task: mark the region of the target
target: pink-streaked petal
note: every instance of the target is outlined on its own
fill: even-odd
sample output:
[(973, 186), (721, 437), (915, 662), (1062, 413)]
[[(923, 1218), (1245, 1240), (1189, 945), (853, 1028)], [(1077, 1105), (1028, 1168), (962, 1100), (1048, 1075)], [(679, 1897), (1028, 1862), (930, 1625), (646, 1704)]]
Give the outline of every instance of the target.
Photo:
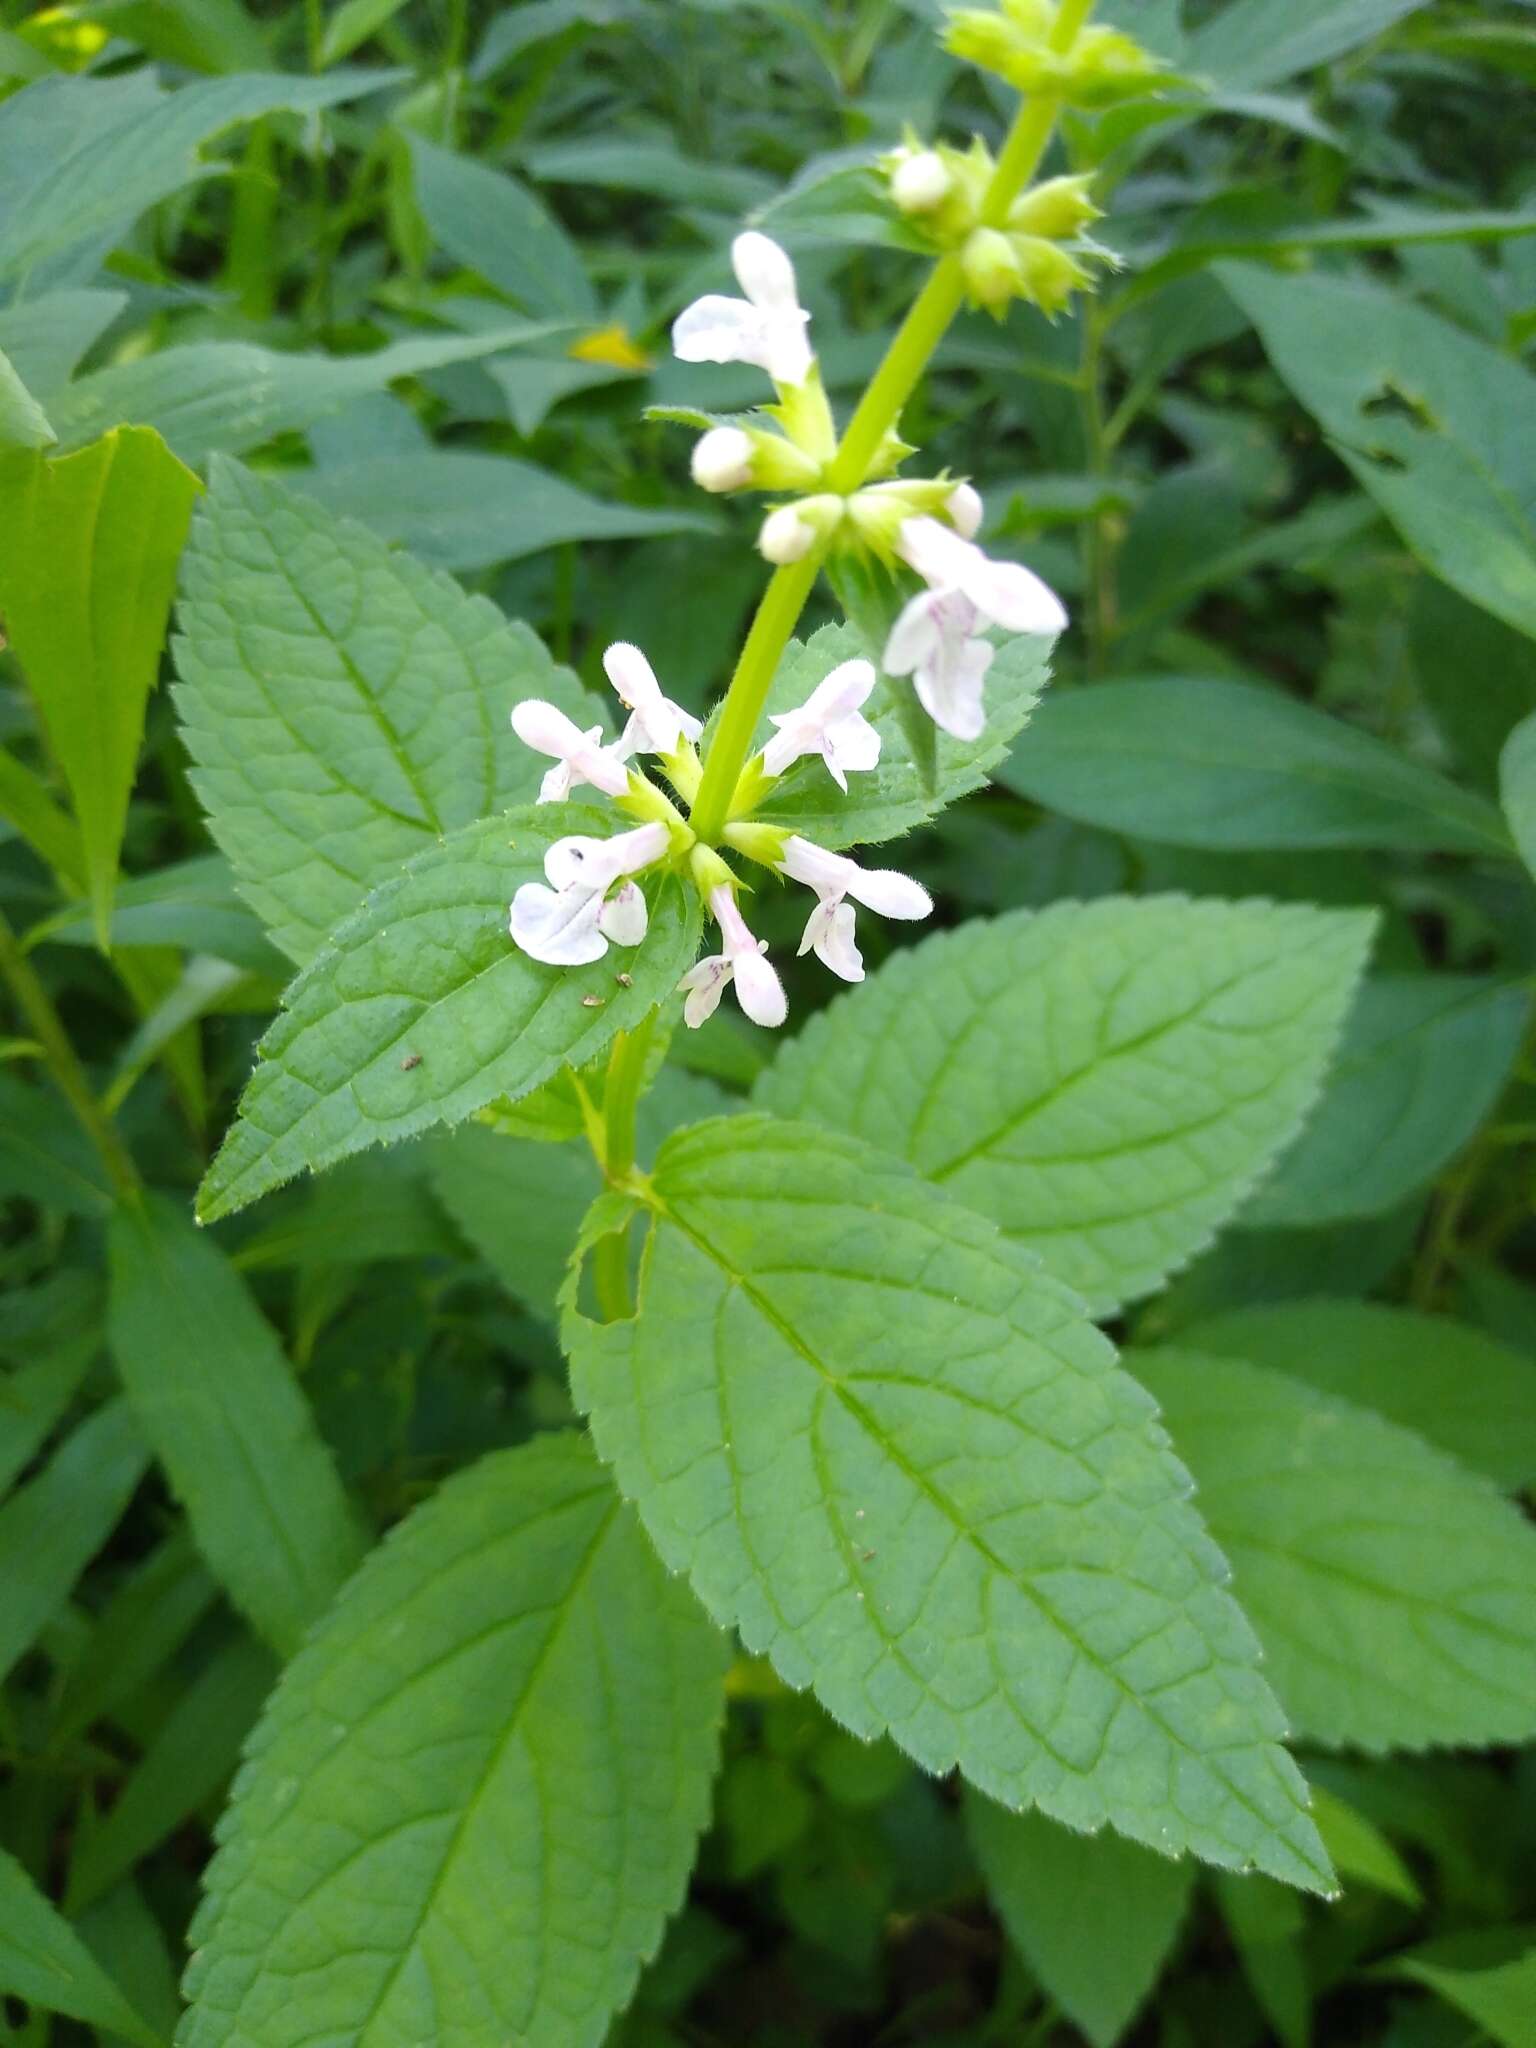
[(834, 761), (844, 769), (861, 772), (871, 771), (878, 765), (882, 743), (878, 730), (858, 712), (829, 726), (825, 735), (829, 765)]
[(679, 981), (678, 990), (685, 993), (684, 1020), (688, 1028), (697, 1029), (712, 1015), (718, 1006), (725, 986), (733, 977), (732, 963), (722, 954), (702, 957)]
[(600, 932), (613, 943), (625, 947), (634, 947), (642, 942), (646, 934), (648, 919), (646, 899), (640, 886), (627, 880), (615, 894), (604, 903), (598, 920)]

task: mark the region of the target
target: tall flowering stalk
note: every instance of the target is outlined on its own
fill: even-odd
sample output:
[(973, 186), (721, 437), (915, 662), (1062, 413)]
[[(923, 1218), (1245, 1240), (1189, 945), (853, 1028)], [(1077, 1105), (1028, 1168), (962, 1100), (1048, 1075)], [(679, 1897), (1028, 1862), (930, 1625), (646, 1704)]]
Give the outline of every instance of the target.
[[(862, 979), (854, 905), (891, 918), (923, 919), (933, 906), (918, 883), (891, 870), (870, 870), (758, 815), (777, 782), (797, 761), (817, 757), (840, 790), (878, 766), (882, 738), (864, 711), (879, 682), (871, 661), (844, 661), (758, 743), (772, 681), (819, 574), (838, 556), (858, 556), (908, 587), (881, 654), (883, 671), (949, 736), (972, 742), (984, 733), (993, 632), (1055, 636), (1068, 622), (1059, 598), (1025, 567), (991, 560), (976, 542), (984, 506), (966, 479), (904, 473), (916, 451), (900, 438), (901, 413), (955, 316), (966, 302), (1001, 319), (1016, 299), (1053, 314), (1092, 280), (1094, 206), (1084, 177), (1035, 178), (1063, 106), (1099, 107), (1156, 88), (1159, 68), (1128, 36), (1087, 22), (1093, 0), (1002, 0), (1000, 7), (951, 9), (944, 33), (949, 48), (1019, 86), (1026, 97), (996, 158), (977, 137), (964, 150), (912, 136), (880, 162), (888, 203), (936, 261), (874, 376), (840, 433), (830, 407), (790, 257), (764, 233), (744, 232), (731, 248), (740, 295), (706, 294), (673, 325), (674, 352), (686, 363), (748, 363), (771, 380), (774, 401), (739, 420), (710, 425), (692, 451), (693, 479), (711, 493), (763, 492), (771, 498), (757, 541), (772, 570), (710, 735), (669, 699), (638, 648), (610, 647), (604, 668), (630, 718), (611, 747), (545, 703), (521, 703), (512, 714), (519, 737), (551, 759), (540, 801), (595, 788), (634, 824), (606, 843), (577, 835), (554, 844), (545, 862), (547, 885), (524, 885), (511, 909), (511, 936), (529, 955), (558, 966), (587, 963), (645, 936), (644, 871), (666, 865), (687, 875), (719, 932), (719, 945), (683, 977), (685, 1024), (702, 1024), (728, 986), (753, 1022), (777, 1027), (788, 1013), (781, 981), (740, 907), (746, 885), (728, 855), (758, 865), (815, 893), (802, 945), (845, 981)], [(608, 1091), (632, 1105), (634, 1045), (618, 1042)]]

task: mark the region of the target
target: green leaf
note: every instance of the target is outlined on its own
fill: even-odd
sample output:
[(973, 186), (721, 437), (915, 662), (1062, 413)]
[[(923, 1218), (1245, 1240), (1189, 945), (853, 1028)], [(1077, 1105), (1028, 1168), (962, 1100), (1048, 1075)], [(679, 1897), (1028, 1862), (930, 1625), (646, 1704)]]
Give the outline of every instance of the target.
[(86, 1642), (65, 1672), (54, 1719), (53, 1735), (61, 1744), (78, 1738), (99, 1719), (115, 1717), (177, 1652), (217, 1599), (219, 1591), (198, 1558), (183, 1522), (122, 1581), (98, 1616)]
[[(284, 433), (301, 432), (362, 396), (381, 391), (393, 381), (481, 357), (527, 338), (528, 328), (507, 327), (468, 335), (438, 334), (412, 336), (366, 354), (333, 356), (275, 351), (242, 341), (195, 342), (104, 366), (71, 384), (53, 403), (53, 420), (62, 444), (72, 447), (121, 422), (153, 425), (186, 464), (201, 465), (216, 451), (233, 456)], [(402, 473), (397, 465), (393, 484), (398, 490)]]
[[(55, 802), (46, 781), (0, 748), (0, 819), (19, 833), (68, 888), (78, 890), (85, 888), (86, 864), (77, 824)], [(87, 905), (86, 936), (88, 943), (95, 943)]]
[(994, 1221), (1102, 1311), (1150, 1291), (1207, 1243), (1298, 1129), (1315, 1098), (1372, 934), (1370, 914), (1255, 902), (1229, 904), (1170, 896), (1055, 906), (970, 924), (897, 954), (788, 1043), (755, 1089), (760, 1106), (855, 1133), (889, 1149)]
[(1508, 837), (1493, 806), (1363, 732), (1280, 693), (1212, 679), (1147, 675), (1048, 697), (998, 776), (1007, 786), (1049, 808), (1086, 823), (1163, 843), (1213, 849), (1381, 847), (1415, 851), (1508, 852)]
[(1536, 879), (1536, 712), (1522, 720), (1509, 735), (1500, 757), (1499, 774), (1502, 805), (1521, 857), (1532, 876)]
[(1474, 1135), (1503, 1088), (1525, 1033), (1530, 997), (1519, 985), (1462, 975), (1383, 975), (1367, 982), (1348, 1024), (1333, 1073), (1304, 1135), (1241, 1219), (1255, 1228), (1305, 1226), (1383, 1213), (1432, 1180)]
[(31, 1461), (64, 1412), (91, 1364), (95, 1344), (74, 1342), (53, 1349), (19, 1369), (0, 1374), (0, 1495), (7, 1491), (16, 1477)]
[(1295, 1895), (1261, 1876), (1233, 1877), (1221, 1874), (1215, 1888), (1220, 1908), (1249, 1986), (1283, 2048), (1310, 2048), (1311, 1993), (1303, 1944), (1306, 1928), (1305, 1916)]
[[(260, 923), (237, 893), (230, 864), (222, 854), (199, 854), (119, 883), (109, 932), (114, 947), (168, 947), (187, 952), (210, 954), (256, 973), (282, 978), (289, 965), (265, 937)], [(83, 945), (93, 943), (88, 906), (68, 906), (30, 929), (28, 943)]]
[(197, 792), (243, 891), (285, 951), (302, 965), (375, 884), (456, 828), (535, 797), (545, 763), (516, 740), (508, 722), (513, 704), (525, 696), (546, 697), (584, 726), (595, 721), (594, 707), (567, 671), (556, 668), (533, 632), (387, 545), (374, 534), (230, 463), (218, 462), (189, 547), (176, 660), (180, 681), (176, 694)]
[(1426, 1986), (1504, 2048), (1530, 2048), (1532, 2015), (1536, 2012), (1536, 1931), (1526, 1928), (1476, 1930), (1468, 1935), (1454, 1935), (1393, 1958), (1383, 1971)]
[(631, 505), (600, 498), (548, 470), (505, 456), (472, 449), (431, 449), (412, 456), (406, 465), (390, 455), (330, 465), (303, 477), (305, 493), (334, 512), (361, 518), (390, 541), (404, 546), (434, 567), (467, 573), (575, 541), (626, 539), (684, 532), (716, 532), (714, 517), (683, 508)]
[(724, 1646), (684, 1589), (670, 1581), (583, 1442), (565, 1433), (485, 1458), (408, 1519), (371, 1557), (282, 1680), (250, 1749), (196, 1925), (181, 2048), (285, 2048), (301, 2037), (379, 2048), (402, 2042), (524, 2042), (562, 2048), (597, 2042), (679, 1902), (709, 1800), (723, 1706)]
[(302, 1171), (318, 1171), (372, 1144), (397, 1141), (439, 1124), (457, 1123), (502, 1096), (516, 1098), (552, 1078), (565, 1064), (580, 1066), (669, 995), (698, 950), (698, 898), (669, 873), (647, 881), (651, 924), (643, 945), (580, 968), (545, 967), (514, 946), (507, 932), (508, 904), (520, 884), (541, 878), (548, 845), (569, 833), (608, 835), (612, 814), (568, 802), (515, 810), (461, 829), (377, 888), (286, 993), (284, 1010), (261, 1044), (261, 1062), (241, 1102), (240, 1115), (199, 1192), (200, 1215), (206, 1222), (233, 1211)]
[(1301, 278), (1252, 266), (1220, 265), (1217, 275), (1257, 327), (1273, 366), (1317, 420), (1350, 468), (1426, 566), (1469, 598), (1528, 634), (1536, 635), (1536, 413), (1536, 381), (1510, 357), (1404, 298), (1378, 286), (1334, 277)]
[(324, 69), (344, 58), (373, 37), (400, 9), (405, 0), (343, 0), (328, 15), (318, 53), (318, 68)]
[(1083, 1836), (1032, 1813), (1015, 1814), (973, 1795), (965, 1801), (968, 1829), (994, 1904), (1008, 1934), (1051, 1999), (1097, 2048), (1114, 2048), (1155, 1984), (1179, 1931), (1193, 1885), (1194, 1869), (1110, 1835)]
[(0, 1195), (19, 1195), (65, 1214), (100, 1219), (111, 1212), (116, 1193), (98, 1151), (49, 1085), (35, 1086), (0, 1068)]
[(186, 1507), (196, 1543), (237, 1605), (280, 1653), (291, 1654), (358, 1562), (363, 1550), (360, 1529), (276, 1337), (217, 1244), (196, 1231), (181, 1204), (151, 1196), (140, 1209), (120, 1209), (110, 1228), (111, 1292), (108, 1321), (113, 1354), (139, 1421)]
[(354, 71), (319, 78), (253, 73), (199, 80), (171, 94), (160, 93), (150, 72), (107, 81), (51, 77), (25, 89), (0, 106), (0, 276), (25, 276), (53, 257), (95, 243), (104, 255), (146, 208), (214, 170), (199, 158), (200, 145), (234, 125), (280, 109), (310, 113), (368, 92), (398, 79), (399, 73)]
[(1327, 63), (1379, 35), (1422, 4), (1422, 0), (1291, 0), (1278, 19), (1271, 0), (1234, 0), (1207, 20), (1189, 45), (1188, 68), (1197, 73), (1210, 72), (1227, 85), (1256, 91)]
[(0, 459), (0, 520), (7, 538), (0, 556), (0, 611), (71, 794), (82, 837), (98, 936), (105, 946), (118, 858), (149, 692), (156, 678), (180, 553), (199, 485), (151, 430), (127, 429), (111, 433), (75, 455), (49, 461), (36, 454)]
[(67, 1906), (72, 1918), (109, 1892), (191, 1815), (217, 1795), (236, 1768), (243, 1744), (278, 1673), (271, 1653), (241, 1633), (215, 1653), (194, 1680), (180, 1683), (176, 1698), (103, 1820), (77, 1838), (69, 1875)]
[(16, 1490), (0, 1508), (0, 1679), (6, 1676), (65, 1601), (81, 1572), (106, 1542), (149, 1464), (149, 1452), (122, 1401), (113, 1401), (81, 1424), (57, 1449), (40, 1472)]
[(0, 350), (0, 447), (18, 447), (26, 449), (40, 449), (55, 443), (57, 437), (43, 409), (29, 391), (6, 354)]
[(1336, 1794), (1317, 1784), (1312, 1787), (1313, 1817), (1334, 1865), (1344, 1879), (1359, 1883), (1415, 1908), (1422, 1903), (1422, 1894), (1406, 1864), (1386, 1836), (1368, 1819)]
[[(963, 795), (983, 785), (1033, 711), (1048, 678), (1047, 660), (1052, 642), (1038, 637), (1019, 637), (1001, 647), (988, 678), (986, 730), (978, 740), (966, 743), (938, 734), (936, 780), (926, 772), (905, 731), (898, 693), (910, 693), (910, 684), (882, 676), (863, 711), (883, 737), (878, 767), (851, 776), (847, 796), (837, 787), (820, 758), (799, 761), (778, 782), (754, 815), (834, 849), (893, 838), (916, 828)], [(804, 642), (792, 641), (778, 670), (766, 707), (768, 715), (794, 708), (841, 662), (868, 654), (859, 631), (847, 624), (822, 628)], [(764, 744), (773, 729), (765, 726), (757, 741)]]
[(163, 2038), (140, 2017), (96, 1962), (83, 1942), (34, 1884), (23, 1867), (0, 1848), (0, 1990), (49, 2011), (61, 2013), (149, 2048), (163, 2048)]
[(0, 344), (19, 376), (44, 405), (69, 382), (83, 357), (129, 303), (127, 294), (120, 291), (82, 289), (51, 291), (0, 308)]
[(564, 1333), (576, 1399), (669, 1568), (687, 1570), (705, 1607), (863, 1739), (887, 1733), (930, 1772), (958, 1768), (989, 1796), (1092, 1830), (1107, 1824), (1147, 1844), (1325, 1889), (1330, 1879), (1249, 1633), (1148, 1402), (1069, 1293), (992, 1227), (868, 1145), (806, 1126), (751, 1116), (697, 1124), (663, 1146), (644, 1197), (653, 1206), (636, 1317), (600, 1326), (584, 1319), (569, 1292)]
[(588, 322), (597, 314), (597, 301), (577, 245), (526, 188), (503, 171), (440, 148), (414, 133), (409, 135), (418, 205), (436, 241), (457, 261), (484, 277), (523, 310), (534, 316)]
[(1536, 1365), (1478, 1329), (1440, 1317), (1361, 1301), (1315, 1300), (1234, 1310), (1180, 1331), (1179, 1343), (1200, 1352), (1240, 1358), (1304, 1381), (1319, 1390), (1373, 1409), (1514, 1492), (1536, 1483)]
[(1137, 1352), (1134, 1369), (1156, 1397), (1177, 1450), (1194, 1475), (1202, 1510), (1232, 1564), (1234, 1591), (1263, 1641), (1268, 1672), (1298, 1732), (1323, 1743), (1372, 1750), (1524, 1741), (1536, 1733), (1536, 1700), (1529, 1681), (1536, 1654), (1536, 1532), (1492, 1485), (1403, 1428), (1290, 1377), (1239, 1361), (1178, 1350)]

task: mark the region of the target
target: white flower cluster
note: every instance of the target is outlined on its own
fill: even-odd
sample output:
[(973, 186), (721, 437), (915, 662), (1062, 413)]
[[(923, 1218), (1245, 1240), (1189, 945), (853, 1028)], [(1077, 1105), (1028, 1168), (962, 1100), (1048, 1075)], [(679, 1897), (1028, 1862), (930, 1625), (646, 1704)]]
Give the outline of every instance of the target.
[[(941, 729), (968, 742), (984, 730), (983, 687), (995, 650), (984, 634), (994, 625), (1014, 633), (1055, 634), (1067, 623), (1055, 594), (1025, 567), (991, 560), (975, 542), (984, 508), (968, 483), (890, 479), (901, 445), (882, 451), (883, 472), (847, 499), (827, 491), (825, 472), (837, 445), (790, 259), (765, 235), (739, 236), (731, 254), (744, 297), (705, 296), (681, 313), (673, 330), (675, 351), (685, 362), (748, 362), (769, 374), (779, 394), (773, 417), (785, 431), (715, 426), (696, 445), (694, 475), (706, 488), (816, 491), (769, 513), (760, 544), (773, 560), (799, 559), (835, 535), (913, 570), (924, 586), (904, 604), (883, 654), (887, 673), (912, 679), (917, 697)], [(607, 649), (603, 667), (629, 717), (617, 742), (604, 744), (601, 724), (583, 730), (550, 702), (525, 700), (511, 714), (518, 737), (554, 762), (542, 780), (539, 802), (556, 803), (589, 786), (642, 822), (605, 840), (576, 834), (554, 842), (545, 856), (545, 881), (520, 886), (510, 908), (510, 936), (531, 957), (555, 966), (587, 964), (645, 937), (648, 903), (638, 877), (660, 866), (689, 872), (720, 932), (720, 950), (701, 959), (682, 977), (685, 1022), (695, 1028), (712, 1014), (729, 984), (746, 1016), (766, 1026), (782, 1024), (787, 1008), (783, 985), (738, 906), (739, 881), (660, 787), (634, 765), (635, 756), (656, 756), (662, 773), (686, 802), (699, 788), (701, 723), (667, 697), (642, 651), (622, 642)], [(863, 979), (854, 905), (897, 919), (924, 919), (934, 906), (920, 883), (893, 870), (872, 870), (783, 828), (734, 810), (720, 843), (816, 896), (800, 945), (847, 982)], [(833, 668), (796, 710), (771, 715), (773, 734), (743, 770), (737, 793), (743, 811), (800, 760), (819, 759), (845, 794), (849, 776), (877, 769), (882, 737), (863, 711), (877, 681), (872, 663), (853, 659)]]
[[(996, 649), (982, 635), (995, 624), (1014, 634), (1055, 636), (1068, 624), (1063, 604), (1042, 580), (1020, 564), (992, 561), (974, 541), (984, 516), (980, 495), (968, 484), (932, 486), (895, 479), (867, 484), (849, 500), (823, 489), (768, 512), (758, 541), (766, 558), (781, 566), (801, 559), (845, 526), (857, 542), (880, 549), (884, 542), (927, 586), (907, 603), (889, 637), (882, 661), (887, 674), (912, 678), (919, 700), (942, 731), (972, 741), (984, 730), (983, 690)], [(814, 383), (817, 367), (806, 333), (810, 316), (799, 304), (794, 270), (787, 254), (766, 236), (752, 231), (737, 238), (731, 254), (744, 299), (708, 295), (687, 308), (673, 326), (674, 351), (685, 362), (741, 362), (765, 369), (785, 399)], [(695, 444), (694, 479), (713, 492), (782, 487), (806, 489), (820, 482), (820, 412), (811, 412), (801, 431), (815, 446), (737, 426), (714, 426)], [(796, 408), (781, 407), (794, 425)]]

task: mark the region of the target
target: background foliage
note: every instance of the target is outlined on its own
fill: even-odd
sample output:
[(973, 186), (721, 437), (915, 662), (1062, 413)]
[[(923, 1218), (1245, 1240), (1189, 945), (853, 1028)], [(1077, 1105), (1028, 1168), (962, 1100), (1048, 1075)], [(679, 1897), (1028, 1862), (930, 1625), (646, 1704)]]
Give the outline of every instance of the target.
[[(364, 1766), (312, 1755), (315, 1713), (382, 1714), (399, 1628), (468, 1663), (425, 1711), (438, 1745), (395, 1752), (428, 1832), (505, 1756), (485, 1749), (506, 1671), (472, 1662), (482, 1633), (537, 1625), (516, 1603), (531, 1543), (597, 1631), (647, 1611), (665, 1652), (628, 1660), (678, 1710), (675, 1754), (649, 1754), (638, 1679), (585, 1723), (603, 1681), (574, 1634), (529, 1657), (505, 1797), (554, 1772), (592, 1859), (543, 1881), (565, 1972), (527, 2039), (598, 2039), (678, 1890), (696, 1823), (712, 1812), (689, 1898), (611, 2037), (626, 2043), (1375, 2043), (1400, 2048), (1536, 2042), (1536, 1679), (1526, 1503), (1536, 1470), (1530, 1005), (1536, 938), (1536, 712), (1535, 14), (1450, 0), (1126, 0), (1108, 9), (1190, 80), (1148, 109), (1068, 122), (1076, 162), (1100, 165), (1120, 269), (1073, 314), (958, 324), (908, 418), (939, 459), (984, 489), (992, 549), (1029, 562), (1069, 598), (1052, 687), (995, 777), (902, 849), (953, 924), (1002, 915), (983, 961), (971, 926), (918, 946), (777, 1053), (726, 1017), (672, 1047), (642, 1114), (643, 1158), (678, 1124), (715, 1118), (664, 1155), (678, 1203), (752, 1146), (749, 1106), (820, 1122), (850, 1203), (906, 1157), (1088, 1295), (1161, 1407), (1286, 1707), (1343, 1895), (1331, 1903), (1001, 1809), (852, 1734), (755, 1656), (730, 1664), (721, 1773), (708, 1791), (720, 1646), (578, 1443), (557, 1332), (566, 1253), (597, 1185), (572, 1094), (365, 1154), (530, 1081), (473, 1065), (485, 1013), (525, 1001), (517, 961), (403, 1071), (386, 1028), (370, 1088), (318, 1111), (266, 1072), (271, 1123), (221, 1166), (209, 1212), (284, 1178), (295, 1119), (338, 1165), (198, 1234), (190, 1206), (281, 993), (378, 871), (533, 796), (537, 775), (505, 729), (512, 697), (577, 695), (613, 637), (641, 643), (674, 695), (701, 709), (727, 670), (762, 578), (742, 512), (691, 489), (683, 437), (646, 407), (754, 400), (740, 370), (679, 373), (664, 334), (750, 216), (794, 249), (834, 401), (859, 389), (910, 294), (911, 266), (846, 169), (905, 127), (998, 130), (1005, 99), (941, 53), (926, 0), (526, 0), (494, 11), (463, 0), (93, 0), (39, 11), (0, 0), (0, 614), (0, 887), (13, 992), (39, 978), (79, 1050), (62, 1068), (23, 998), (0, 1046), (0, 1988), (6, 2041), (165, 2040), (215, 1818), (280, 1662), (300, 1653), (239, 1788), (279, 1846), (250, 1884), (235, 1831), (193, 1939), (261, 1950), (290, 1879), (345, 1848), (282, 1790), (314, 1769), (339, 1815), (368, 1794)], [(1103, 962), (1155, 956), (1176, 896), (1204, 899), (1186, 980), (1141, 1024), (1156, 1047), (1067, 1133), (1069, 1156), (1024, 1174), (1012, 1110), (1052, 1088), (1050, 1016), (1076, 1017)], [(1106, 1218), (1086, 1132), (1208, 1059), (1203, 1010), (1240, 987), (1274, 1071), (1222, 1071), (1223, 1119), (1207, 1143), (1121, 1160), (1162, 1192), (1156, 1217)], [(619, 1797), (652, 1802), (666, 1843), (611, 1954), (582, 1946), (592, 1873), (624, 1866), (604, 1828)], [(498, 1840), (468, 1830), (431, 1910), (441, 1952), (517, 1977), (469, 1905)], [(566, 1309), (566, 1341), (603, 1455), (644, 1464), (602, 1371), (618, 1340)], [(968, 1088), (882, 1037), (882, 1017), (962, 1005), (978, 1054)], [(606, 996), (603, 1038), (676, 977), (694, 938), (680, 907), (653, 982)], [(667, 1566), (687, 1563), (690, 1502), (631, 1483)], [(322, 1051), (335, 971), (321, 962), (276, 1029)], [(193, 1967), (189, 2043), (218, 2042), (232, 1977)], [(319, 837), (299, 807), (319, 737), (346, 764)], [(194, 497), (175, 693), (160, 685), (165, 619)], [(1370, 969), (1325, 1076), (1341, 977), (1362, 951), (1375, 912)], [(347, 693), (360, 677), (415, 737), (405, 760)], [(521, 877), (488, 839), (463, 920)], [(573, 1007), (536, 1078), (586, 1056), (592, 1014)], [(367, 1991), (409, 2039), (426, 2026), (409, 1981)], [(698, 1278), (663, 1234), (657, 1279), (687, 1301)], [(506, 1566), (443, 1598), (466, 1547)], [(762, 929), (792, 942), (795, 911), (763, 891)], [(114, 1205), (128, 1173), (160, 1191), (139, 1216)], [(825, 997), (810, 973), (791, 977), (797, 1016)], [(327, 1911), (382, 1913), (366, 1882)], [(122, 546), (81, 545), (83, 506)]]

